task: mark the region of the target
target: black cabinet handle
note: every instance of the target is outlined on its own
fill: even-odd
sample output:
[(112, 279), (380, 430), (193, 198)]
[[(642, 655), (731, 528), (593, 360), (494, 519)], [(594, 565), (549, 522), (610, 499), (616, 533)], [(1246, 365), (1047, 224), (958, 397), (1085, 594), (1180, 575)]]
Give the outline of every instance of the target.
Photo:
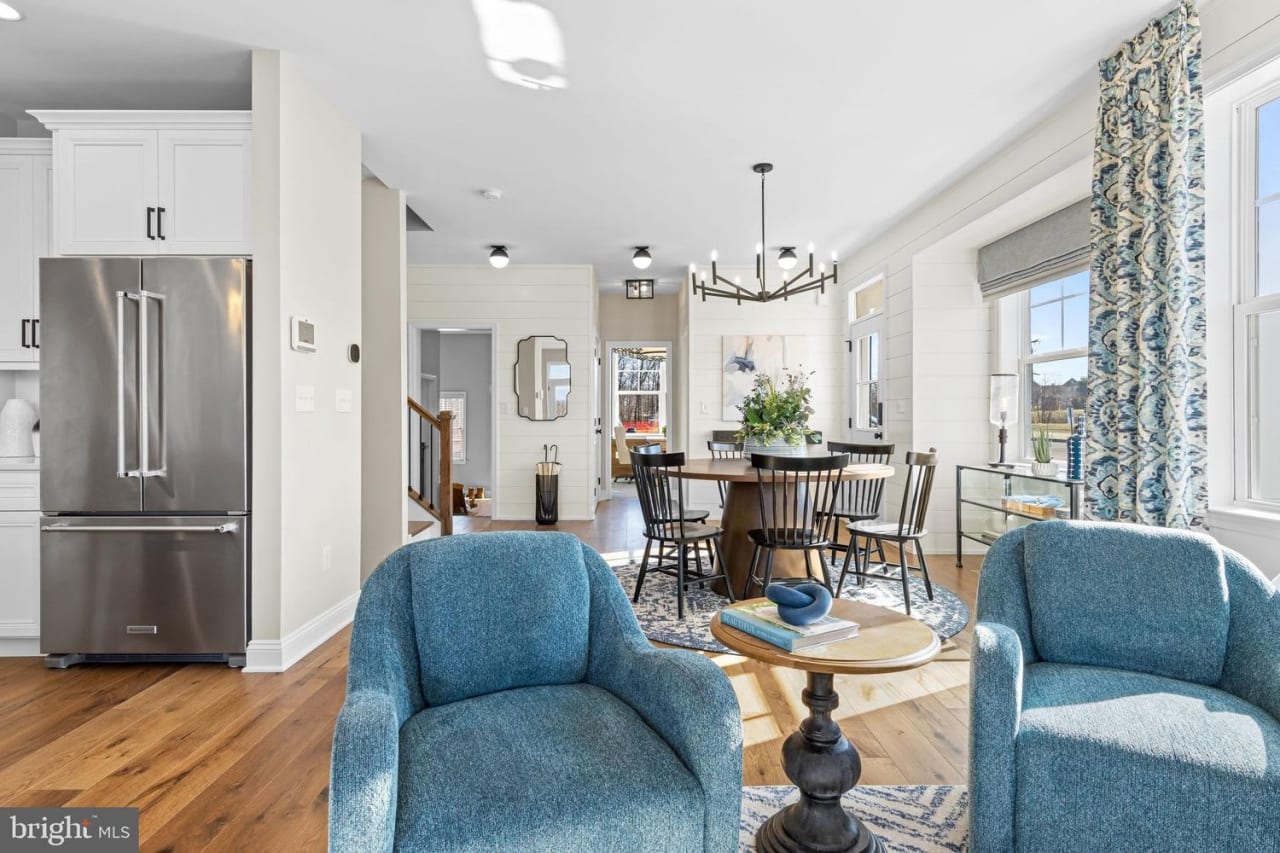
[(153, 229), (153, 217), (157, 208), (151, 207), (147, 207), (146, 222), (147, 238), (151, 240), (155, 240)]
[(32, 341), (34, 348), (38, 349), (40, 348), (39, 337), (39, 326), (40, 320), (37, 318), (32, 321)]
[(21, 322), (21, 344), (22, 348), (30, 348), (30, 344), (28, 342), (28, 331), (30, 320), (24, 318)]
[(161, 240), (166, 240), (163, 230), (163, 216), (165, 212), (165, 208), (161, 207), (157, 207), (157, 237)]

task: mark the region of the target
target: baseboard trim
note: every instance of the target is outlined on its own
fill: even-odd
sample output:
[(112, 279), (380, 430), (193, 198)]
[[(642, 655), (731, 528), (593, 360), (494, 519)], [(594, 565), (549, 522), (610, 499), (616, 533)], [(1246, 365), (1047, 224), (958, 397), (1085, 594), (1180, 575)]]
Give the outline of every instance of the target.
[(36, 638), (0, 638), (0, 657), (41, 657), (40, 646), (40, 640)]
[(243, 673), (278, 673), (286, 670), (302, 659), (352, 622), (360, 594), (358, 590), (280, 640), (255, 640), (248, 643), (246, 664)]

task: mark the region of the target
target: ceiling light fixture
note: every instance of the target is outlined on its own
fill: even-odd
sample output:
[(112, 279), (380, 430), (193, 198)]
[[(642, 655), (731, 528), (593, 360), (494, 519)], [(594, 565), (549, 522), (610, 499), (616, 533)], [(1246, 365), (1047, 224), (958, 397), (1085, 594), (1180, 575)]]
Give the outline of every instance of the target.
[(509, 255), (505, 247), (501, 245), (495, 245), (491, 247), (489, 259), (491, 266), (497, 269), (502, 269), (507, 267), (509, 263)]
[(650, 300), (654, 298), (654, 280), (650, 279), (629, 279), (625, 281), (626, 295), (626, 299), (630, 299)]
[(5, 2), (0, 2), (0, 21), (11, 22), (17, 22), (23, 19), (22, 13), (12, 6)]
[(836, 252), (832, 252), (832, 268), (829, 274), (824, 264), (818, 265), (815, 272), (813, 243), (809, 243), (807, 266), (790, 279), (784, 274), (796, 266), (798, 261), (794, 247), (783, 246), (777, 262), (784, 272), (780, 285), (770, 291), (764, 254), (766, 239), (765, 177), (774, 167), (769, 163), (757, 163), (752, 166), (752, 171), (760, 175), (761, 188), (760, 242), (756, 244), (755, 264), (758, 289), (752, 290), (742, 286), (740, 277), (735, 276), (732, 280), (718, 274), (718, 252), (711, 252), (711, 282), (708, 286), (706, 274), (698, 275), (696, 265), (690, 263), (689, 276), (694, 296), (701, 294), (704, 303), (708, 295), (732, 299), (740, 304), (744, 301), (769, 302), (815, 290), (825, 293), (825, 284), (838, 284), (838, 268)]
[(652, 257), (647, 246), (637, 246), (632, 258), (633, 264), (637, 269), (642, 270), (648, 269), (652, 262)]

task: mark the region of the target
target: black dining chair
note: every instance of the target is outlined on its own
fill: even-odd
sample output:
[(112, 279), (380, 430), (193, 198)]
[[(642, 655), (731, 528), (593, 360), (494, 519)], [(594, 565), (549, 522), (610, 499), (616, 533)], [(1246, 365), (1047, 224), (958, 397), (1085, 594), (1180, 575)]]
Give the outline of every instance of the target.
[[(709, 440), (706, 445), (713, 459), (742, 459), (744, 443), (735, 441), (727, 442), (723, 441)], [(724, 480), (717, 480), (720, 497), (720, 507), (724, 507), (727, 497), (728, 482)]]
[[(644, 521), (646, 545), (633, 596), (633, 602), (638, 602), (646, 574), (654, 570), (677, 579), (677, 618), (683, 618), (686, 588), (694, 584), (703, 584), (713, 580), (723, 580), (730, 603), (733, 599), (721, 545), (721, 529), (691, 520), (685, 510), (679, 470), (685, 463), (685, 453), (644, 453), (632, 452), (632, 463)], [(704, 544), (709, 557), (707, 572), (702, 570), (699, 550)], [(656, 556), (657, 565), (649, 566), (650, 560)], [(656, 555), (652, 554), (655, 542), (659, 547)], [(690, 568), (691, 550), (695, 569)]]
[[(803, 550), (807, 575), (831, 589), (826, 563), (819, 552), (818, 562), (822, 570), (821, 576), (815, 574), (812, 557), (815, 550), (821, 552), (830, 546), (826, 525), (821, 519), (829, 517), (839, 481), (839, 472), (850, 464), (847, 454), (823, 456), (780, 456), (753, 453), (750, 458), (757, 475), (761, 517), (764, 527), (749, 531), (748, 536), (754, 547), (741, 598), (747, 598), (753, 582), (764, 590), (772, 580), (774, 553), (779, 550)], [(764, 575), (756, 576), (762, 552), (765, 556)]]
[[(867, 577), (890, 577), (886, 574), (870, 574), (870, 551), (873, 541), (880, 552), (882, 559), (882, 572), (887, 572), (890, 563), (883, 560), (883, 543), (887, 541), (896, 544), (906, 613), (910, 615), (909, 562), (906, 543), (912, 543), (919, 561), (927, 596), (932, 601), (934, 597), (921, 541), (926, 534), (925, 522), (937, 460), (937, 452), (934, 447), (927, 452), (907, 452), (906, 457), (906, 482), (898, 520), (882, 522), (869, 520), (850, 522), (847, 527), (851, 537), (836, 590), (838, 595), (854, 557), (858, 561), (852, 573), (858, 578), (859, 584), (863, 586)], [(867, 539), (865, 546), (859, 548), (858, 539)]]
[[(885, 478), (858, 480), (847, 479), (839, 482), (837, 486), (838, 490), (832, 513), (828, 518), (831, 543), (830, 548), (832, 565), (848, 547), (839, 541), (840, 528), (849, 522), (877, 520), (880, 516), (883, 499)], [(853, 443), (830, 441), (826, 443), (828, 451), (834, 454), (849, 454), (852, 464), (888, 464), (895, 450), (895, 445), (888, 443)], [(879, 557), (884, 561), (883, 550)]]
[[(649, 455), (664, 453), (665, 451), (662, 444), (654, 442), (638, 445), (632, 448), (632, 453), (637, 453)], [(688, 509), (683, 511), (682, 517), (687, 521), (699, 522), (706, 521), (710, 514), (709, 510)], [(675, 507), (673, 504), (670, 512), (675, 513)], [(634, 464), (633, 466), (633, 480), (634, 478)]]

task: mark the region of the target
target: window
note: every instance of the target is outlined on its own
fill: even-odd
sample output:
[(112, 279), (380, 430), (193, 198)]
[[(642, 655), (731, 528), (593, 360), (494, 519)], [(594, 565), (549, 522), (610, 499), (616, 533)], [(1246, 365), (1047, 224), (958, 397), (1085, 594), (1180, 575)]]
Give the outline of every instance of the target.
[(459, 391), (441, 391), (439, 397), (439, 405), (442, 412), (446, 410), (452, 412), (451, 429), (451, 453), (453, 462), (466, 463), (467, 459), (466, 448), (466, 393)]
[(1055, 459), (1065, 460), (1065, 441), (1069, 434), (1068, 411), (1078, 416), (1084, 413), (1087, 402), (1087, 361), (1089, 270), (1084, 269), (1005, 298), (1018, 301), (1021, 307), (1023, 338), (1021, 345), (1020, 374), (1023, 380), (1023, 445), (1025, 454), (1030, 455), (1032, 437), (1043, 429), (1049, 432)]
[(1237, 453), (1237, 498), (1280, 506), (1280, 396), (1280, 86), (1274, 85), (1242, 104), (1239, 112), (1241, 149), (1240, 197), (1243, 202), (1238, 233), (1242, 275), (1238, 287), (1235, 316), (1237, 375), (1236, 403)]
[(615, 402), (615, 423), (621, 423), (628, 433), (663, 434), (666, 427), (666, 350), (661, 348), (639, 347), (614, 350)]

